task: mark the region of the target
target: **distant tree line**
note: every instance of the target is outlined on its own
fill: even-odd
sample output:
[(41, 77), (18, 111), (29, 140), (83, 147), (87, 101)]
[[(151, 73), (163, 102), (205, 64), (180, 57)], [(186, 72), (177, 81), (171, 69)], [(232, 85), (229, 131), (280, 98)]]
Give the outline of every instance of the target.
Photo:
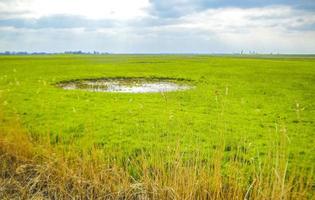
[(87, 52), (82, 51), (78, 50), (80, 51), (69, 51), (52, 53), (44, 52), (35, 52), (19, 51), (8, 51), (0, 52), (0, 55), (44, 55), (61, 54), (80, 54), (89, 55), (93, 55), (110, 54), (107, 52), (97, 52), (99, 51)]

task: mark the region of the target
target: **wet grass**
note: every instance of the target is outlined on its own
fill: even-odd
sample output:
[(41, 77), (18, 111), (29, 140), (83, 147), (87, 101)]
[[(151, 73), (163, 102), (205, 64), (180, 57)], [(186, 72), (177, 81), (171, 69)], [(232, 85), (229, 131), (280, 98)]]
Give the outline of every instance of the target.
[[(1, 135), (2, 177), (0, 195), (11, 195), (9, 188), (23, 188), (25, 195), (39, 195), (54, 198), (50, 195), (90, 195), (110, 195), (114, 198), (182, 198), (242, 199), (246, 198), (263, 199), (303, 199), (312, 198), (314, 191), (313, 169), (315, 161), (314, 149), (315, 113), (315, 59), (294, 57), (286, 58), (260, 58), (191, 56), (149, 56), (107, 55), (103, 56), (16, 56), (0, 57)], [(102, 78), (105, 77), (153, 77), (172, 78), (192, 81), (196, 87), (192, 90), (166, 93), (147, 94), (92, 93), (85, 91), (68, 91), (55, 87), (55, 83), (72, 80)], [(24, 165), (31, 166), (19, 176), (16, 169)], [(56, 181), (50, 184), (46, 175)], [(35, 179), (26, 179), (31, 173)], [(107, 183), (108, 187), (101, 189)], [(65, 177), (70, 174), (69, 180)]]

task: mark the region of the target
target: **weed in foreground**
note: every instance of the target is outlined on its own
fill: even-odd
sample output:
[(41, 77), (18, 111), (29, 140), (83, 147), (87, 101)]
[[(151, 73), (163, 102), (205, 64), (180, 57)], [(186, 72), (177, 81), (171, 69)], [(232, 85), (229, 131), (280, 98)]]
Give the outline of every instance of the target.
[(141, 152), (133, 157), (129, 157), (128, 163), (124, 165), (117, 159), (103, 160), (105, 153), (107, 158), (110, 153), (97, 149), (92, 149), (87, 152), (71, 152), (71, 147), (66, 150), (58, 149), (50, 144), (49, 138), (42, 138), (35, 143), (23, 129), (16, 120), (6, 126), (1, 132), (0, 145), (0, 199), (7, 199), (127, 199), (310, 199), (314, 198), (313, 171), (308, 169), (290, 167), (288, 160), (286, 130), (281, 128), (277, 133), (279, 137), (270, 147), (267, 155), (249, 163), (241, 158), (242, 148), (238, 148), (234, 155), (227, 160), (224, 155), (225, 147), (222, 143), (212, 154), (208, 161), (203, 162), (202, 157), (197, 154), (192, 158), (184, 158), (179, 147), (176, 147), (169, 152), (170, 159), (165, 160), (166, 156), (158, 152)]

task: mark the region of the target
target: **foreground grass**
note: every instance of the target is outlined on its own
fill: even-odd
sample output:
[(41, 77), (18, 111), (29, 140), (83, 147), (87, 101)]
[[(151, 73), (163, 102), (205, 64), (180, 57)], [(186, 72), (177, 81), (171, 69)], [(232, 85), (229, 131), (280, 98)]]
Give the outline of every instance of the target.
[(52, 146), (49, 137), (43, 137), (34, 143), (27, 132), (21, 127), (19, 121), (15, 120), (6, 123), (1, 130), (0, 145), (0, 199), (33, 199), (37, 198), (60, 199), (312, 199), (314, 195), (314, 176), (313, 169), (294, 166), (289, 165), (287, 146), (287, 136), (284, 128), (277, 133), (279, 137), (268, 147), (268, 155), (263, 158), (257, 158), (249, 163), (241, 157), (242, 152), (241, 148), (234, 152), (234, 156), (228, 159), (224, 158), (224, 144), (220, 144), (205, 164), (203, 157), (197, 153), (193, 158), (185, 159), (179, 148), (170, 149), (167, 161), (166, 155), (152, 150), (149, 155), (145, 152), (140, 152), (124, 162), (118, 159), (104, 160), (104, 154), (109, 154), (113, 152), (105, 152), (94, 149), (78, 152), (73, 150), (56, 148)]

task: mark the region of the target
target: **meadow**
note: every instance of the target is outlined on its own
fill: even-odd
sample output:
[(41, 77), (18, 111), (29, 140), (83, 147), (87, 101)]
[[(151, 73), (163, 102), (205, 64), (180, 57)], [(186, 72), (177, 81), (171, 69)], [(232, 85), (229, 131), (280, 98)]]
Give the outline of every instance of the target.
[[(314, 199), (315, 128), (315, 58), (311, 56), (304, 57), (276, 56), (257, 57), (253, 56), (163, 55), (48, 55), (44, 56), (0, 56), (0, 155), (2, 159), (0, 170), (0, 197), (6, 198), (31, 197), (51, 198), (108, 199), (306, 199)], [(172, 92), (134, 94), (122, 93), (93, 92), (78, 90), (67, 90), (57, 87), (58, 82), (70, 80), (114, 77), (176, 78), (184, 80), (195, 86), (189, 90)]]

